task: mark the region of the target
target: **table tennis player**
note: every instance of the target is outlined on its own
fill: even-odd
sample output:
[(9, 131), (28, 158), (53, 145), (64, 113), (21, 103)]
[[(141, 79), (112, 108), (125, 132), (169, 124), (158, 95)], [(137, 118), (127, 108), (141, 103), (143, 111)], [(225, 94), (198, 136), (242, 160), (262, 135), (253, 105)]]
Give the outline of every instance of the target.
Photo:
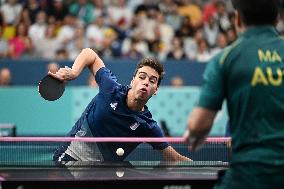
[[(92, 49), (87, 48), (82, 50), (74, 62), (72, 68), (61, 68), (55, 73), (48, 73), (52, 76), (62, 81), (68, 81), (76, 79), (85, 67), (88, 67), (91, 72), (94, 76), (99, 87), (99, 92), (88, 105), (82, 115), (67, 135), (69, 137), (165, 137), (161, 129), (153, 119), (151, 114), (146, 105), (147, 101), (158, 92), (158, 89), (164, 74), (164, 68), (155, 58), (145, 58), (140, 61), (134, 73), (130, 86), (126, 86), (119, 83), (115, 75), (106, 67), (101, 59)], [(120, 161), (124, 160), (127, 155), (137, 147), (139, 143), (84, 143), (73, 142), (66, 143), (58, 148), (54, 154), (54, 160), (59, 161)], [(166, 142), (156, 143), (150, 143), (153, 147), (153, 149), (160, 150), (163, 156), (165, 161), (189, 161), (190, 159), (180, 154), (175, 150)], [(115, 153), (121, 147), (124, 151), (123, 155)]]

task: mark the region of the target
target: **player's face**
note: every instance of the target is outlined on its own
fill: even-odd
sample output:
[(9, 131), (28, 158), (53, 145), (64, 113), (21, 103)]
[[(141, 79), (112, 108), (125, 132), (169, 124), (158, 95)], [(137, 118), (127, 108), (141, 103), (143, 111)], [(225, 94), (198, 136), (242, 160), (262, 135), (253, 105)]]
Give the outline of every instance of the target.
[(132, 89), (134, 90), (135, 96), (136, 99), (147, 100), (154, 94), (157, 92), (158, 88), (158, 84), (159, 74), (152, 68), (148, 66), (144, 66), (138, 70), (135, 76), (131, 82)]

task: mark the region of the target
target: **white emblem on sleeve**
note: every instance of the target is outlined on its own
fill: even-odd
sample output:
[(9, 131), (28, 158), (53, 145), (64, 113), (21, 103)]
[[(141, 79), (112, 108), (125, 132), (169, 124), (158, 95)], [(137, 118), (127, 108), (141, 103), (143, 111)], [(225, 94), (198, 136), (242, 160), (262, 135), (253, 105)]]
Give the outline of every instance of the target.
[(132, 130), (136, 130), (140, 124), (141, 123), (135, 122), (134, 124), (130, 125), (130, 129)]

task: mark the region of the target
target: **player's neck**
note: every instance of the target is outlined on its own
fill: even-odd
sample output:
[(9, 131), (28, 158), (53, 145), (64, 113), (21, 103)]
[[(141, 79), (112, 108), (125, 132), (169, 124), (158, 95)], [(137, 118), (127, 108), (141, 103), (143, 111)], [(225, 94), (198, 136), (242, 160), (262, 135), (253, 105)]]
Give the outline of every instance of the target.
[(128, 108), (133, 111), (144, 111), (144, 105), (146, 104), (145, 102), (138, 99), (136, 99), (131, 90), (129, 90), (127, 95), (126, 98), (126, 103)]

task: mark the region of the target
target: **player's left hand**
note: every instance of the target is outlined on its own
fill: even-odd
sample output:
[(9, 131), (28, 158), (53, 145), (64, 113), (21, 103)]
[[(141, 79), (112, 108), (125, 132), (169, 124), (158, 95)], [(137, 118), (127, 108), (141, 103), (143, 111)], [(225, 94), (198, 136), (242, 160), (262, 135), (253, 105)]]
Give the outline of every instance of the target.
[(187, 144), (188, 142), (189, 148), (190, 151), (195, 151), (199, 149), (205, 141), (205, 138), (207, 137), (201, 137), (195, 136), (188, 130), (187, 129), (184, 135), (184, 139)]

